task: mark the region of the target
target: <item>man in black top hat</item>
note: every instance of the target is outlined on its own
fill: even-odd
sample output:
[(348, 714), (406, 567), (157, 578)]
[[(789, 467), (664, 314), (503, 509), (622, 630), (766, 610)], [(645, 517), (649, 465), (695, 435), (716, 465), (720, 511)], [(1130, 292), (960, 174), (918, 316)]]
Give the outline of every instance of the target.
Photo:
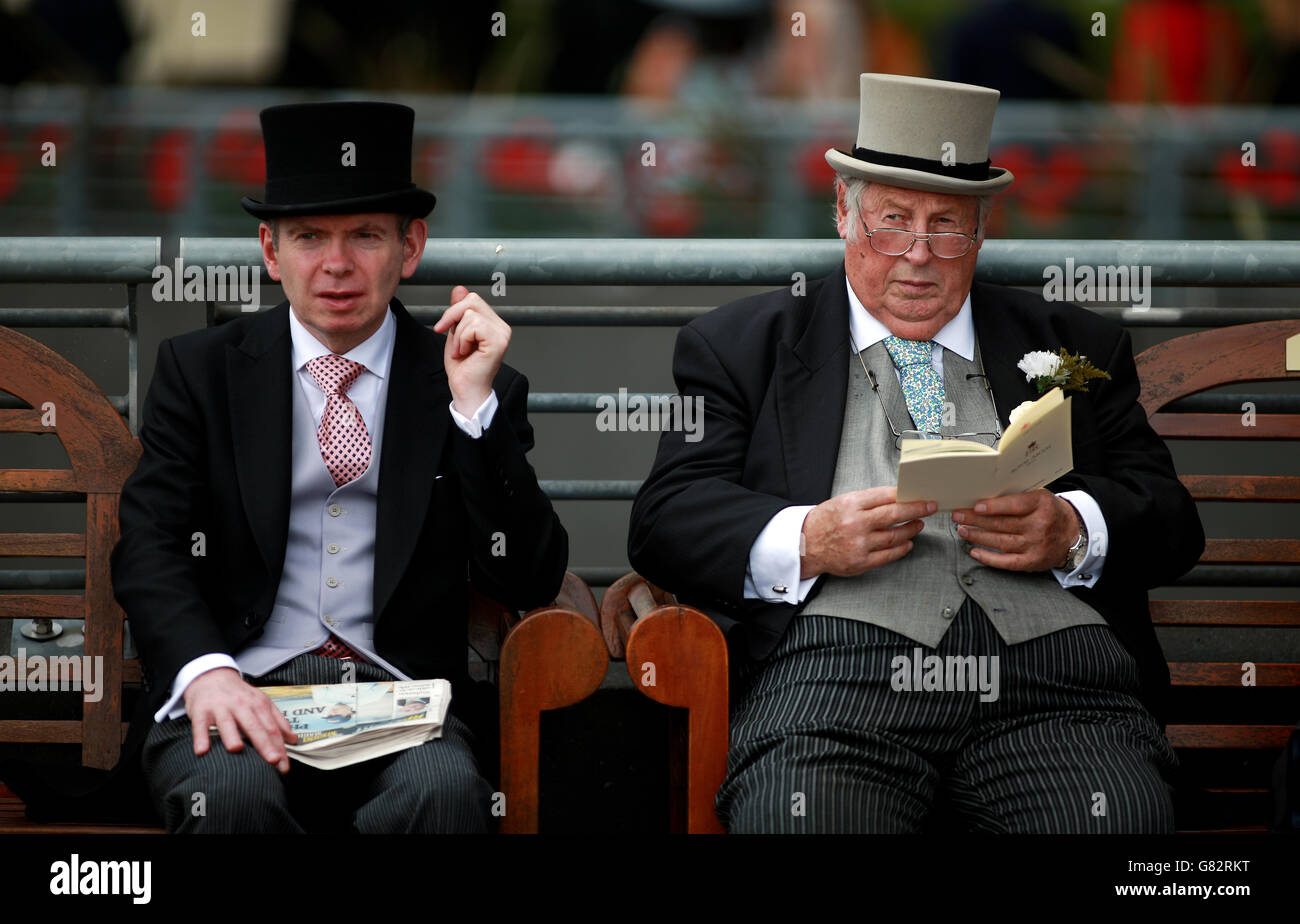
[[(511, 330), (481, 297), (459, 286), (432, 333), (412, 318), (393, 294), (421, 261), (434, 196), (410, 182), (413, 110), (385, 103), (345, 102), (271, 107), (261, 114), (267, 157), (266, 200), (243, 199), (244, 208), (263, 221), (259, 233), (268, 274), (282, 284), (288, 300), (267, 311), (162, 342), (141, 425), (142, 459), (121, 493), (121, 539), (112, 556), (114, 586), (140, 650), (154, 723), (144, 744), (143, 765), (156, 806), (170, 831), (302, 831), (305, 826), (346, 817), (360, 831), (486, 831), (493, 817), (493, 794), (476, 760), (472, 685), (466, 672), (469, 577), (477, 591), (515, 608), (530, 608), (554, 599), (567, 563), (567, 538), (525, 457), (534, 440), (526, 415), (527, 381), (503, 362)], [(285, 746), (296, 738), (260, 686), (393, 680), (449, 679), (453, 698), (441, 738), (334, 772), (290, 765)]]

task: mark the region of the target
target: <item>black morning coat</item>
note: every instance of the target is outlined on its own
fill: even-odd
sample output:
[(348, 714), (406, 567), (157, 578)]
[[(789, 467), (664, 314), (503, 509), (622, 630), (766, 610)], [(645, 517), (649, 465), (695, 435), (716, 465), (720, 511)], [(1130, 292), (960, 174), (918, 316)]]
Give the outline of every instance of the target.
[[(708, 613), (725, 630), (734, 656), (762, 659), (774, 648), (792, 617), (819, 591), (820, 581), (800, 606), (742, 599), (749, 549), (770, 518), (786, 505), (815, 505), (830, 498), (846, 398), (849, 354), (849, 305), (843, 267), (796, 295), (788, 288), (737, 300), (690, 323), (679, 333), (672, 365), (678, 391), (684, 396), (704, 396), (702, 439), (688, 443), (682, 431), (663, 433), (653, 466), (633, 505), (629, 541), (629, 562), (646, 578)], [(1016, 365), (1026, 352), (1067, 350), (1085, 355), (1112, 378), (1090, 382), (1088, 392), (1071, 391), (1074, 470), (1046, 486), (1054, 492), (1082, 489), (1094, 497), (1107, 523), (1108, 545), (1102, 576), (1093, 587), (1069, 590), (1100, 613), (1140, 666), (1145, 704), (1162, 722), (1170, 676), (1150, 619), (1147, 590), (1175, 580), (1196, 562), (1204, 548), (1204, 535), (1193, 500), (1177, 478), (1168, 449), (1150, 426), (1138, 400), (1139, 386), (1129, 333), (1113, 322), (1071, 304), (1047, 302), (1037, 294), (976, 282), (971, 289), (974, 328), (1003, 427), (1012, 408), (1039, 395)]]

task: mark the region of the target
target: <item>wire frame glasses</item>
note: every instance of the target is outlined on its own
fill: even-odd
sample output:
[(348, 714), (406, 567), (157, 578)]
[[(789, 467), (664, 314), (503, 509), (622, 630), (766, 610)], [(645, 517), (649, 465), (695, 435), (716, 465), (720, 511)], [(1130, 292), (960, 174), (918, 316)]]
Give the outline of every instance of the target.
[(873, 250), (883, 255), (898, 256), (907, 253), (918, 239), (924, 239), (934, 256), (944, 259), (955, 259), (966, 255), (973, 246), (978, 234), (978, 227), (973, 235), (956, 232), (918, 233), (903, 229), (887, 228), (867, 229), (865, 221), (862, 221), (864, 231)]

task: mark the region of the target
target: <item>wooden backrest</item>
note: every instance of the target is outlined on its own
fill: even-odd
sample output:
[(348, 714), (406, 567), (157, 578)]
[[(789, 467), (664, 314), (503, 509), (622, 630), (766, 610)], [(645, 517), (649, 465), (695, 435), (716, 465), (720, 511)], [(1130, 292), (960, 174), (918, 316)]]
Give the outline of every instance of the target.
[[(1167, 440), (1300, 440), (1300, 414), (1256, 414), (1251, 426), (1243, 413), (1176, 413), (1164, 409), (1175, 400), (1222, 385), (1266, 381), (1300, 381), (1300, 369), (1286, 369), (1287, 340), (1300, 336), (1300, 320), (1264, 322), (1203, 331), (1160, 343), (1135, 357), (1142, 388), (1140, 399), (1156, 432)], [(1210, 721), (1169, 724), (1167, 734), (1175, 748), (1203, 752), (1275, 752), (1285, 745), (1298, 713), (1273, 723), (1258, 722), (1239, 707), (1247, 665), (1234, 661), (1178, 662), (1168, 664), (1176, 695), (1218, 698), (1224, 705)], [(1300, 627), (1300, 600), (1231, 599), (1229, 593), (1212, 600), (1151, 600), (1153, 624), (1166, 627)], [(1179, 476), (1195, 500), (1222, 502), (1300, 502), (1300, 466), (1295, 475), (1226, 474), (1188, 474)], [(1300, 540), (1243, 538), (1209, 538), (1200, 565), (1300, 565)], [(1252, 661), (1255, 687), (1280, 689), (1300, 687), (1300, 663)], [(1227, 790), (1217, 786), (1219, 796), (1255, 794), (1257, 805), (1267, 801), (1266, 785)]]
[(606, 676), (608, 657), (597, 624), (596, 602), (587, 584), (568, 571), (554, 605), (530, 611), (510, 627), (500, 648), (499, 684), (501, 764), (500, 783), (506, 802), (500, 833), (537, 833), (539, 824), (540, 712), (574, 705), (594, 693)]
[(103, 696), (96, 702), (83, 702), (82, 720), (0, 720), (0, 742), (81, 743), (83, 765), (107, 769), (116, 763), (125, 729), (121, 714), (123, 681), (139, 681), (139, 661), (123, 662), (123, 615), (112, 594), (109, 556), (118, 536), (118, 498), (123, 483), (136, 466), (141, 447), (98, 386), (65, 358), (42, 344), (8, 328), (0, 327), (0, 387), (28, 404), (30, 409), (0, 409), (0, 432), (52, 434), (59, 439), (69, 460), (70, 469), (0, 469), (0, 493), (70, 492), (86, 495), (85, 533), (0, 533), (0, 557), (85, 557), (85, 586), (82, 594), (0, 595), (0, 617), (21, 620), (37, 617), (84, 621), (84, 654), (103, 667), (98, 674)]
[(633, 572), (619, 579), (604, 593), (600, 613), (602, 634), (611, 657), (624, 659), (634, 687), (652, 700), (680, 709), (670, 724), (669, 760), (670, 778), (670, 833), (724, 833), (714, 809), (715, 796), (724, 779), (729, 741), (729, 661), (725, 638), (715, 622), (695, 608), (678, 604), (672, 596)]

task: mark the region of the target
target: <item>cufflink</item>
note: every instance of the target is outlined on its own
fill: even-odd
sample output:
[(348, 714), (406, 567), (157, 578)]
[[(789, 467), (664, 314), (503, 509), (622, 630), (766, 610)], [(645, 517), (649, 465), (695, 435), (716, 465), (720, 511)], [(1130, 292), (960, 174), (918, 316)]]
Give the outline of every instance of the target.
[(787, 586), (778, 584), (772, 587), (772, 591), (777, 594), (783, 595), (787, 593)]

